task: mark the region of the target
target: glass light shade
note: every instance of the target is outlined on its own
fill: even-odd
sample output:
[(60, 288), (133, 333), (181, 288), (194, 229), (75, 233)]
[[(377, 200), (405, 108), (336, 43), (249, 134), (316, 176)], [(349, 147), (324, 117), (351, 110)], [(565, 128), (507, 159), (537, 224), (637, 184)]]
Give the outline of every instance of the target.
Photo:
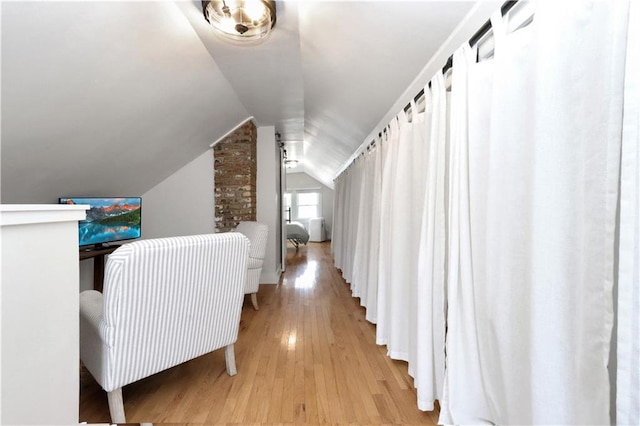
[(286, 169), (287, 168), (293, 168), (297, 167), (297, 166), (299, 162), (298, 160), (286, 160), (284, 161)]
[(203, 3), (205, 17), (221, 37), (239, 44), (248, 45), (257, 44), (267, 39), (276, 21), (274, 0), (211, 0)]

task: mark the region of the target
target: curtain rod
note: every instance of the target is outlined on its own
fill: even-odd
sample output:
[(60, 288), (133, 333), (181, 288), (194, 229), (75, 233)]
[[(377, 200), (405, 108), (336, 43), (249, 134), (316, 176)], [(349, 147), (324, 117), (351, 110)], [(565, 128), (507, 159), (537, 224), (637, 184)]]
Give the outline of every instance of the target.
[[(469, 45), (472, 46), (476, 45), (492, 28), (490, 20), (487, 20), (483, 25), (469, 40)], [(519, 0), (512, 0), (504, 3), (500, 9), (503, 16), (507, 14), (515, 5)], [(452, 68), (453, 64), (453, 55), (450, 55), (447, 61), (442, 69), (442, 73), (446, 75), (446, 72)], [(418, 93), (414, 98), (416, 102), (422, 97), (424, 96), (424, 89), (421, 89)], [(410, 107), (409, 103), (404, 109), (405, 113)], [(430, 88), (430, 81), (428, 85)]]
[[(469, 45), (472, 46), (476, 45), (492, 28), (490, 20), (487, 20), (483, 25), (469, 40)], [(501, 13), (504, 17), (516, 4), (519, 0), (512, 0), (510, 1), (506, 1), (501, 7)], [(450, 55), (447, 61), (442, 69), (442, 73), (445, 74), (448, 70), (452, 68), (453, 64), (453, 55)], [(424, 96), (424, 89), (423, 87), (414, 98), (416, 102), (422, 97)], [(404, 109), (405, 113), (410, 107), (409, 103)], [(430, 81), (428, 85), (430, 88)]]
[[(349, 163), (345, 163), (341, 168), (339, 172), (335, 177), (334, 180), (336, 179), (350, 168), (358, 157), (367, 150), (374, 146), (376, 142), (375, 136), (374, 139), (370, 142), (366, 144), (364, 142), (356, 151), (356, 152), (360, 151), (358, 155), (355, 155)], [(486, 35), (492, 27), (489, 18), (468, 40), (469, 44), (474, 45), (478, 43), (482, 37)], [(500, 9), (503, 16), (519, 2), (518, 0), (511, 0), (503, 3)], [(450, 55), (442, 69), (443, 74), (452, 68), (453, 55)], [(424, 96), (424, 87), (418, 93), (412, 100), (417, 101), (420, 97)], [(378, 133), (378, 137), (382, 137), (383, 133), (387, 130), (388, 124), (383, 130)], [(403, 110), (406, 112), (410, 106), (410, 102)], [(430, 87), (430, 82), (428, 84)]]

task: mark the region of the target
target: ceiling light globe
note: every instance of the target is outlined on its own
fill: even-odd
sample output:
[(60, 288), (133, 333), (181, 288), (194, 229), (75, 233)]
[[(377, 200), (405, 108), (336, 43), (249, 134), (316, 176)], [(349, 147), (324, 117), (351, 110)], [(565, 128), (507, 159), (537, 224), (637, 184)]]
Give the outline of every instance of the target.
[(275, 2), (271, 0), (212, 0), (203, 2), (203, 12), (207, 21), (211, 24), (216, 34), (226, 40), (241, 45), (253, 45), (265, 42), (275, 24), (276, 18)]

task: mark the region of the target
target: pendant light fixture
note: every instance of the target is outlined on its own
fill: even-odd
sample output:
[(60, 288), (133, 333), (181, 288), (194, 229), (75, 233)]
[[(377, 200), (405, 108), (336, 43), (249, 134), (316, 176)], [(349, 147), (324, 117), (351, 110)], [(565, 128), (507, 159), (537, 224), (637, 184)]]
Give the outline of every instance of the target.
[(285, 167), (289, 169), (294, 168), (298, 166), (299, 161), (294, 159), (288, 159), (284, 161), (285, 165)]
[(276, 8), (274, 0), (211, 0), (202, 2), (204, 17), (213, 27), (216, 33), (226, 40), (244, 45), (256, 45), (267, 39), (276, 21)]

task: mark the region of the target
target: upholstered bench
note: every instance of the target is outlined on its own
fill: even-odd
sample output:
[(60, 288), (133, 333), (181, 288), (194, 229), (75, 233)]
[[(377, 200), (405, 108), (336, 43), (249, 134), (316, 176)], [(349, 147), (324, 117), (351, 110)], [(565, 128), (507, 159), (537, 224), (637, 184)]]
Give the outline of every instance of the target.
[(236, 374), (233, 345), (237, 339), (247, 273), (249, 240), (239, 232), (143, 240), (123, 245), (109, 256), (106, 267), (103, 294), (91, 289), (80, 294), (80, 353), (82, 362), (107, 393), (112, 423), (126, 423), (121, 387), (223, 347), (225, 351), (227, 373), (232, 376)]

